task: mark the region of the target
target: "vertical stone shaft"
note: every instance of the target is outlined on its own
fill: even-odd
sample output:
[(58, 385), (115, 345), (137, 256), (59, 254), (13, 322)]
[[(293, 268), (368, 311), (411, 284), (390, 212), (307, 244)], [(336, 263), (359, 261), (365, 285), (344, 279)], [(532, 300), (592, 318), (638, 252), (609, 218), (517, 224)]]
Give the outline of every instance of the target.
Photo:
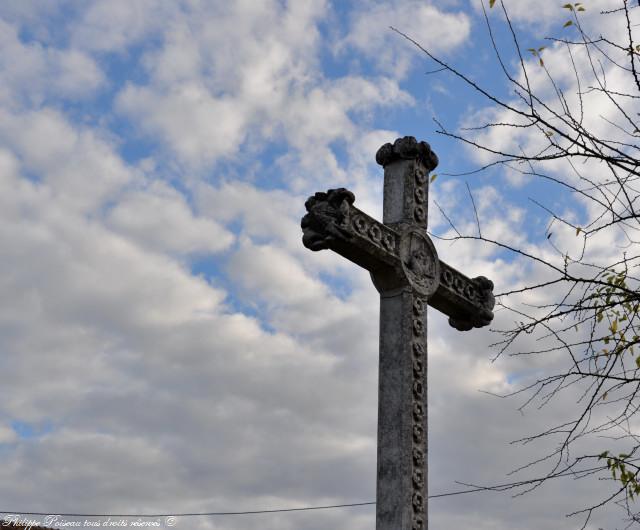
[(408, 160), (400, 159), (389, 164), (384, 167), (383, 223), (391, 228), (402, 230), (400, 225), (405, 227), (414, 226), (426, 229), (427, 223), (427, 202), (428, 196), (427, 171), (423, 164), (415, 159)]
[(412, 293), (410, 289), (400, 289), (395, 292), (381, 293), (378, 429), (376, 530), (427, 530), (427, 400), (426, 377), (427, 372), (426, 333), (427, 324), (426, 301)]
[[(408, 286), (380, 293), (380, 342), (377, 469), (377, 505), (376, 530), (427, 530), (427, 391), (426, 384), (427, 362), (427, 300), (419, 296)], [(384, 224), (401, 232), (414, 227), (426, 227), (427, 170), (415, 159), (399, 159), (385, 166), (383, 218)], [(376, 285), (387, 283), (378, 281)]]

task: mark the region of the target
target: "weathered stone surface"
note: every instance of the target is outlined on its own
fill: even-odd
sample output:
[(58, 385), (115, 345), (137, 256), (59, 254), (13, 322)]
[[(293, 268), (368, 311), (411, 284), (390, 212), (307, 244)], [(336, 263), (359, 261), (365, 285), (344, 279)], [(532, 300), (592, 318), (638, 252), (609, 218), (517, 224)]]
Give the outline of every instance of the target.
[(440, 280), (438, 289), (430, 300), (430, 305), (449, 316), (449, 325), (461, 331), (465, 331), (486, 326), (490, 324), (494, 316), (492, 310), (495, 304), (495, 298), (493, 294), (493, 282), (482, 276), (470, 279), (445, 263), (441, 262)]
[[(306, 201), (308, 213), (302, 218), (303, 244), (312, 251), (330, 249), (371, 272), (374, 283), (380, 292), (404, 287), (413, 288), (429, 298), (427, 303), (450, 317), (450, 324), (458, 329), (465, 330), (488, 325), (493, 317), (492, 311), (495, 301), (492, 293), (493, 283), (484, 277), (471, 279), (439, 259), (431, 241), (424, 229), (417, 229), (402, 220), (402, 212), (393, 227), (380, 223), (354, 206), (354, 194), (343, 188), (317, 193)], [(421, 244), (412, 243), (417, 239)]]
[(430, 149), (430, 145), (426, 142), (422, 141), (416, 141), (415, 137), (409, 136), (396, 139), (394, 144), (387, 143), (382, 146), (376, 154), (376, 162), (383, 167), (398, 159), (416, 160), (426, 167), (426, 171), (431, 171), (437, 167), (439, 161), (437, 155)]
[(355, 197), (353, 193), (343, 188), (331, 189), (326, 192), (317, 192), (305, 202), (305, 207), (309, 213), (303, 217), (301, 224), (303, 231), (303, 244), (308, 248), (315, 251), (330, 248), (330, 244), (336, 237), (348, 234), (347, 226), (349, 219), (349, 205), (354, 203)]
[(376, 156), (377, 162), (384, 167), (383, 224), (354, 207), (355, 194), (343, 188), (319, 192), (306, 201), (307, 214), (302, 218), (303, 244), (313, 251), (330, 249), (368, 270), (380, 295), (380, 312), (377, 501), (376, 530), (426, 530), (428, 526), (427, 505), (428, 494), (427, 441), (427, 304), (449, 316), (449, 325), (463, 331), (488, 325), (493, 317), (493, 283), (485, 277), (470, 279), (438, 258), (434, 245), (426, 232), (428, 195), (428, 172), (436, 167), (438, 160), (427, 142), (418, 142), (412, 137), (404, 137), (381, 147)]
[(415, 292), (425, 297), (428, 297), (434, 294), (438, 288), (440, 280), (440, 263), (434, 246), (431, 240), (423, 230), (414, 229), (404, 231), (400, 246), (400, 261), (403, 273), (408, 283)]
[(377, 494), (377, 530), (412, 529), (415, 521), (422, 521), (426, 528), (426, 507), (428, 494), (427, 479), (427, 393), (426, 388), (427, 366), (426, 331), (427, 321), (425, 300), (407, 288), (394, 292), (381, 294), (380, 321), (379, 393), (378, 401)]

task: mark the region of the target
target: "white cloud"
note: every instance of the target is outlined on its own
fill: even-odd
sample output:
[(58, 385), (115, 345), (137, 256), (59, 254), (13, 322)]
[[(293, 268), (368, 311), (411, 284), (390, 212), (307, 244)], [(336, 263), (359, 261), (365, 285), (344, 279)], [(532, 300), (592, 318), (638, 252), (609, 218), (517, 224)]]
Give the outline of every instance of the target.
[(437, 53), (448, 52), (464, 43), (469, 36), (471, 25), (470, 18), (465, 13), (444, 11), (432, 4), (413, 0), (397, 0), (389, 3), (370, 1), (362, 2), (361, 9), (355, 10), (351, 15), (351, 25), (348, 35), (338, 46), (339, 52), (345, 47), (353, 47), (373, 61), (376, 67), (397, 77), (404, 77), (415, 59), (421, 52), (412, 44), (390, 29), (392, 27), (406, 34), (431, 51)]
[(136, 241), (140, 246), (163, 252), (183, 254), (214, 253), (224, 250), (234, 241), (233, 235), (212, 219), (195, 216), (183, 196), (173, 188), (160, 182), (151, 182), (148, 188), (128, 193), (122, 197), (108, 215), (109, 225)]
[[(569, 9), (562, 7), (567, 4), (553, 0), (538, 0), (535, 4), (535, 8), (530, 4), (516, 0), (505, 0), (504, 3), (510, 19), (522, 29), (533, 26), (534, 33), (541, 35), (543, 31), (547, 36), (550, 30), (560, 31), (564, 23), (573, 17)], [(603, 11), (615, 10), (621, 6), (616, 0), (599, 0), (597, 4), (582, 2), (585, 11), (579, 13), (583, 20), (588, 19), (598, 24), (590, 27), (594, 29), (607, 23), (599, 14)], [(490, 17), (503, 19), (504, 15), (499, 1), (493, 9), (489, 9), (485, 0), (485, 7)], [(475, 0), (471, 4), (479, 14), (481, 10), (481, 0)]]
[(6, 145), (11, 146), (25, 170), (34, 175), (46, 185), (51, 194), (64, 203), (69, 208), (86, 212), (99, 206), (135, 177), (135, 172), (124, 163), (115, 151), (110, 139), (99, 130), (74, 125), (61, 112), (48, 108), (40, 110), (18, 113), (0, 109), (0, 138)]
[[(259, 134), (271, 134), (276, 117), (286, 103), (291, 88), (313, 74), (307, 68), (316, 33), (313, 23), (323, 10), (322, 3), (296, 3), (285, 8), (274, 2), (222, 5), (191, 3), (172, 19), (164, 35), (161, 49), (146, 55), (144, 63), (151, 77), (150, 85), (128, 86), (118, 97), (118, 109), (136, 121), (146, 134), (157, 135), (182, 161), (195, 167), (206, 165), (221, 157), (235, 155), (253, 126)], [(215, 31), (210, 23), (204, 21), (216, 20)]]
[[(169, 24), (160, 49), (145, 54), (144, 65), (150, 76), (147, 84), (129, 84), (117, 96), (117, 110), (132, 120), (145, 135), (157, 138), (174, 153), (179, 161), (194, 169), (203, 169), (220, 159), (238, 157), (241, 147), (261, 145), (264, 140), (285, 140), (301, 154), (295, 163), (304, 165), (310, 159), (323, 160), (331, 168), (330, 142), (352, 140), (359, 129), (352, 114), (367, 114), (377, 107), (413, 104), (413, 99), (392, 80), (384, 77), (371, 79), (347, 75), (337, 79), (325, 79), (318, 68), (319, 40), (316, 24), (325, 14), (326, 6), (321, 2), (294, 3), (284, 6), (266, 2), (261, 4), (239, 4), (223, 8), (219, 6), (192, 5)], [(214, 16), (217, 21), (216, 31), (202, 21)]]
[(276, 242), (277, 246), (285, 246), (289, 251), (302, 253), (301, 244), (300, 218), (304, 211), (304, 202), (305, 198), (291, 194), (282, 189), (270, 190), (263, 190), (249, 183), (232, 181), (223, 183), (216, 187), (203, 183), (198, 184), (195, 190), (196, 207), (203, 215), (226, 224), (241, 224), (240, 233), (255, 240)]
[(298, 262), (274, 247), (265, 245), (257, 246), (245, 241), (233, 256), (229, 264), (229, 269), (237, 284), (241, 285), (250, 292), (259, 294), (261, 298), (276, 306), (284, 304), (294, 304), (316, 298), (325, 291), (325, 287), (320, 283), (309, 278)]
[(180, 86), (166, 95), (160, 95), (144, 88), (127, 87), (120, 95), (118, 101), (118, 108), (120, 112), (127, 114), (135, 121), (139, 122), (142, 130), (147, 133), (159, 135), (161, 140), (177, 154), (179, 158), (189, 162), (197, 167), (211, 162), (221, 157), (235, 154), (244, 140), (246, 121), (243, 108), (235, 103), (231, 98), (213, 98), (204, 87), (196, 84)]
[(126, 52), (127, 48), (136, 45), (144, 38), (149, 36), (152, 31), (157, 30), (180, 11), (177, 3), (153, 0), (139, 0), (135, 2), (130, 2), (126, 0), (98, 0), (86, 5), (84, 10), (79, 13), (79, 19), (71, 27), (70, 40), (74, 47), (86, 50), (102, 52)]
[(33, 103), (38, 105), (51, 96), (79, 99), (89, 98), (105, 83), (104, 75), (94, 59), (81, 50), (73, 49), (61, 49), (34, 42), (26, 44), (21, 41), (16, 28), (0, 19), (0, 75), (3, 81), (0, 91), (0, 101), (7, 103)]
[(10, 427), (6, 425), (0, 425), (0, 444), (14, 443), (18, 440), (18, 436), (16, 432)]

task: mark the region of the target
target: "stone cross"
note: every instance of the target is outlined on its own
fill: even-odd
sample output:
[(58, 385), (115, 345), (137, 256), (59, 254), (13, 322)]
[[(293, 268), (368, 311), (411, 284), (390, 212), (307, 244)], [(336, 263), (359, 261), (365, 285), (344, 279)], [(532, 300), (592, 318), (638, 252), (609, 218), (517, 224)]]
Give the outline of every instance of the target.
[(330, 249), (368, 270), (380, 296), (379, 377), (376, 530), (426, 530), (428, 525), (427, 510), (427, 323), (426, 306), (430, 305), (449, 316), (449, 323), (458, 330), (464, 331), (489, 325), (493, 317), (493, 282), (483, 277), (470, 279), (439, 259), (427, 232), (428, 173), (436, 167), (438, 158), (426, 142), (418, 142), (412, 137), (405, 137), (380, 147), (375, 160), (384, 167), (383, 223), (379, 222), (353, 206), (355, 194), (343, 188), (319, 192), (306, 201), (307, 214), (302, 218), (303, 244), (312, 251)]

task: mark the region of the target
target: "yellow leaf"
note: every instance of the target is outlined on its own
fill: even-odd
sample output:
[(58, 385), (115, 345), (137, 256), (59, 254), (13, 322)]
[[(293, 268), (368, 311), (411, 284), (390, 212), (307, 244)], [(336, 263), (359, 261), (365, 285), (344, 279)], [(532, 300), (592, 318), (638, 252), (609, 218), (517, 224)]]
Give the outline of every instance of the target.
[(614, 320), (611, 325), (610, 328), (611, 332), (614, 333), (617, 331), (618, 321), (616, 320)]
[(581, 227), (577, 227), (576, 232), (576, 236), (580, 234), (582, 231)]

